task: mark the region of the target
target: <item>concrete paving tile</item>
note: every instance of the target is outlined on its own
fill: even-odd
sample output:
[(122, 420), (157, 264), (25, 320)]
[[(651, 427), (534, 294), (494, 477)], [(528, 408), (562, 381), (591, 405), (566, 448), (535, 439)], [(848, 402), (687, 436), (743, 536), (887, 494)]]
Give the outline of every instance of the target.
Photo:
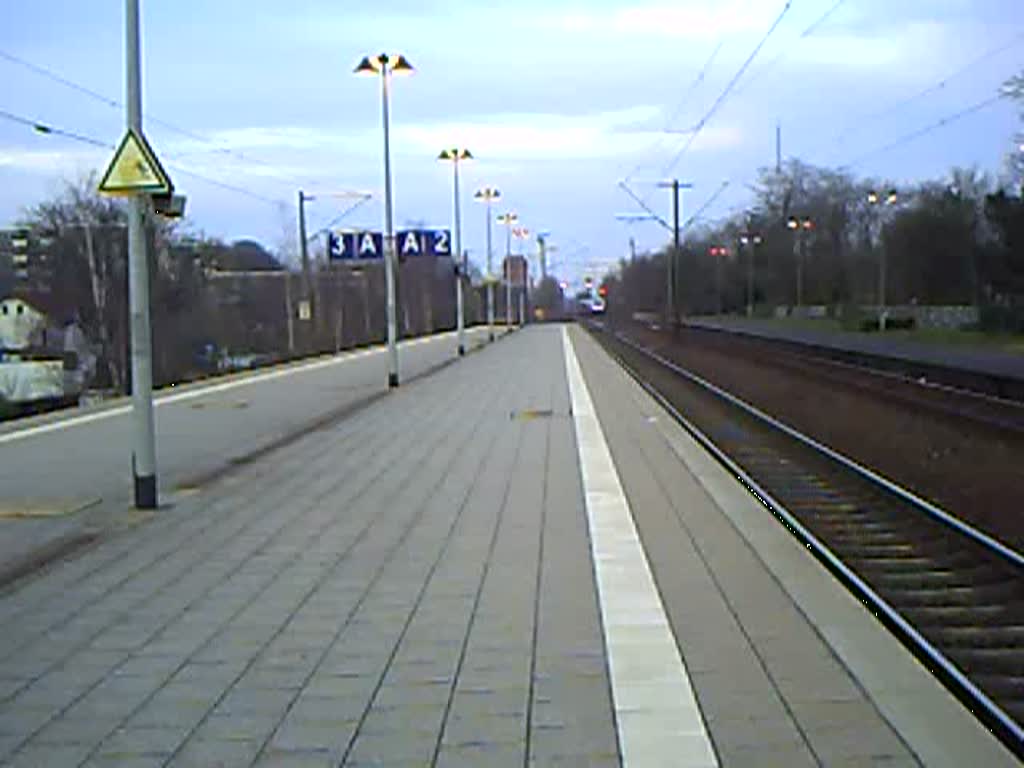
[(107, 718), (92, 716), (85, 718), (65, 715), (50, 722), (32, 738), (34, 743), (50, 745), (61, 745), (84, 744), (97, 745), (113, 730), (120, 724), (121, 720), (120, 716)]
[(721, 764), (730, 768), (820, 768), (820, 764), (802, 742), (796, 742), (787, 745), (723, 748), (718, 748)]
[(204, 740), (225, 741), (245, 741), (264, 740), (274, 731), (280, 720), (277, 715), (258, 715), (253, 713), (232, 715), (214, 714), (207, 718), (196, 731), (196, 737)]
[(270, 749), (263, 753), (254, 765), (260, 768), (269, 768), (274, 765), (283, 768), (333, 768), (338, 765), (340, 757), (327, 750), (315, 750), (293, 751)]
[(29, 746), (19, 752), (4, 764), (8, 768), (55, 768), (61, 766), (77, 766), (87, 758), (92, 748), (90, 744), (65, 744), (61, 745), (49, 745)]
[(823, 762), (856, 758), (887, 760), (908, 756), (907, 748), (887, 726), (882, 724), (860, 722), (844, 726), (814, 728), (806, 731), (807, 739), (811, 747)]
[(216, 706), (215, 713), (221, 715), (245, 715), (249, 714), (264, 715), (284, 714), (295, 697), (295, 690), (255, 689), (231, 689)]
[(482, 765), (491, 768), (521, 768), (524, 763), (524, 755), (525, 745), (517, 747), (501, 744), (481, 744), (444, 747), (440, 752), (435, 765), (439, 768), (477, 768)]
[(516, 715), (490, 715), (481, 713), (456, 715), (448, 718), (442, 738), (442, 745), (457, 747), (461, 745), (470, 745), (482, 742), (493, 743), (521, 744), (525, 742), (527, 729), (526, 717)]
[(191, 739), (181, 750), (168, 765), (171, 768), (247, 768), (252, 765), (261, 748), (261, 741), (226, 741)]
[(117, 730), (102, 742), (97, 751), (97, 755), (102, 758), (133, 758), (137, 756), (159, 755), (170, 756), (187, 738), (188, 730), (184, 728), (132, 728), (124, 727)]
[(292, 720), (283, 724), (274, 734), (270, 742), (270, 748), (285, 751), (324, 750), (344, 751), (356, 731), (357, 723), (311, 723)]
[(359, 733), (354, 742), (349, 756), (350, 760), (357, 763), (362, 762), (406, 760), (429, 760), (434, 753), (436, 746), (436, 734), (422, 734), (403, 730), (375, 733)]

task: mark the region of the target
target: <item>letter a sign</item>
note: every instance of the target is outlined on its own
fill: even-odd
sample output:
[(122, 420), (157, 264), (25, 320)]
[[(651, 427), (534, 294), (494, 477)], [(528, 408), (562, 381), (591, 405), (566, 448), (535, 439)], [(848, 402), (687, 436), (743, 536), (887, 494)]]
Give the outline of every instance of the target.
[(153, 194), (160, 195), (170, 195), (174, 189), (171, 181), (142, 134), (130, 128), (118, 148), (99, 185), (99, 192), (108, 195)]

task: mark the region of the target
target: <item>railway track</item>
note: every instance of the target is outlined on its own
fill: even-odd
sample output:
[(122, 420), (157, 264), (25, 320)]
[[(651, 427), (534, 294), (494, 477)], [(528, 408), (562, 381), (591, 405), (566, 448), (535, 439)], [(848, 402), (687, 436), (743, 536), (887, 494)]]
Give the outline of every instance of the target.
[(804, 435), (625, 336), (593, 326), (591, 331), (606, 350), (767, 506), (957, 697), (1018, 756), (1024, 758), (1024, 556), (894, 483)]
[(888, 401), (927, 411), (957, 422), (968, 420), (999, 433), (1024, 436), (1024, 401), (1004, 399), (984, 392), (949, 386), (923, 376), (915, 378), (900, 372), (871, 366), (864, 362), (850, 362), (808, 352), (767, 339), (708, 330), (700, 327), (691, 327), (686, 330), (692, 337), (712, 349), (725, 354), (734, 354), (741, 349), (744, 358), (827, 382), (835, 386), (876, 395)]

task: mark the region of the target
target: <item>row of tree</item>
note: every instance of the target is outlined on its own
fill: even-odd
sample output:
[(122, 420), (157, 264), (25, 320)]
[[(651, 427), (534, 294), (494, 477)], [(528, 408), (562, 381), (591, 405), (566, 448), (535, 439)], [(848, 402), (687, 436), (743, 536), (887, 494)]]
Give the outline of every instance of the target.
[[(322, 256), (313, 258), (308, 274), (251, 239), (231, 243), (191, 233), (177, 224), (153, 217), (146, 223), (150, 260), (151, 319), (153, 331), (154, 379), (157, 386), (193, 379), (221, 367), (333, 351), (382, 341), (386, 336), (385, 285), (381, 262), (356, 267), (331, 265)], [(96, 195), (94, 179), (86, 179), (28, 211), (22, 224), (36, 231), (54, 235), (47, 252), (49, 281), (46, 290), (27, 297), (57, 325), (77, 323), (91, 343), (98, 359), (94, 386), (127, 392), (130, 386), (126, 209), (118, 201)], [(399, 267), (399, 326), (403, 337), (455, 327), (454, 271), (451, 259), (409, 259)], [(471, 323), (485, 320), (483, 291), (467, 291), (466, 316)], [(504, 314), (503, 291), (496, 291), (500, 316)]]
[[(977, 306), (984, 326), (1024, 332), (1024, 132), (1015, 137), (1004, 178), (999, 182), (975, 169), (954, 168), (947, 178), (904, 186), (882, 179), (862, 179), (844, 170), (816, 167), (794, 159), (778, 169), (763, 169), (754, 188), (755, 199), (749, 211), (687, 232), (680, 253), (665, 250), (623, 263), (617, 276), (610, 277), (613, 310), (660, 312), (666, 307), (668, 258), (676, 263), (674, 291), (681, 313), (741, 312), (751, 300), (760, 311), (804, 305), (867, 306), (913, 304)], [(1005, 83), (1004, 93), (1024, 105), (1024, 74)]]
[[(947, 180), (902, 187), (886, 181), (856, 178), (846, 172), (816, 167), (792, 159), (782, 169), (761, 171), (751, 211), (688, 232), (677, 259), (676, 295), (683, 313), (741, 312), (746, 306), (753, 285), (753, 301), (760, 311), (780, 306), (815, 305), (879, 305), (884, 270), (885, 304), (971, 305), (985, 308), (984, 316), (996, 324), (1016, 323), (1024, 330), (1024, 201), (1020, 193), (997, 187), (990, 177), (973, 169), (954, 169)], [(666, 250), (623, 263), (613, 291), (616, 305), (635, 311), (662, 311), (666, 295)]]

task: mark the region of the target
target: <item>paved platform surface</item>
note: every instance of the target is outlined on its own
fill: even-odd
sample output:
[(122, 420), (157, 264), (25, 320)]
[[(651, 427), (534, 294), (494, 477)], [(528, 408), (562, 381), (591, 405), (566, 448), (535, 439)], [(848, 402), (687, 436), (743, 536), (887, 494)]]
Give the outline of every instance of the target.
[[(284, 441), (340, 419), (351, 409), (386, 390), (386, 358), (382, 345), (168, 389), (157, 393), (155, 410), (161, 503), (174, 503), (181, 493), (191, 493), (220, 474)], [(85, 530), (103, 529), (123, 516), (130, 503), (130, 404), (122, 399), (83, 408), (76, 408), (0, 424), (0, 586), (7, 570), (28, 567), (37, 554), (78, 536)], [(455, 357), (456, 340), (454, 332), (403, 341), (399, 347), (402, 377), (416, 377)], [(471, 328), (466, 337), (471, 348), (487, 342), (487, 328)]]
[(1024, 354), (1016, 354), (1006, 351), (971, 346), (917, 342), (912, 340), (845, 331), (816, 330), (812, 328), (788, 327), (771, 321), (736, 317), (694, 318), (687, 320), (687, 324), (807, 344), (817, 345), (884, 357), (907, 360), (931, 365), (971, 371), (1009, 378), (1024, 380)]
[[(392, 765), (396, 766), (987, 765), (1016, 764), (865, 613), (730, 479), (721, 477), (581, 330), (547, 326), (521, 331), (243, 467), (72, 560), (0, 595), (0, 764), (16, 766), (285, 766)], [(634, 529), (643, 545), (626, 554), (604, 548), (610, 536)], [(659, 594), (644, 594), (642, 580), (631, 577), (639, 555)], [(657, 749), (682, 734), (693, 746), (685, 753)], [(633, 589), (644, 610), (621, 601)], [(613, 460), (600, 467), (590, 462), (602, 451)]]

